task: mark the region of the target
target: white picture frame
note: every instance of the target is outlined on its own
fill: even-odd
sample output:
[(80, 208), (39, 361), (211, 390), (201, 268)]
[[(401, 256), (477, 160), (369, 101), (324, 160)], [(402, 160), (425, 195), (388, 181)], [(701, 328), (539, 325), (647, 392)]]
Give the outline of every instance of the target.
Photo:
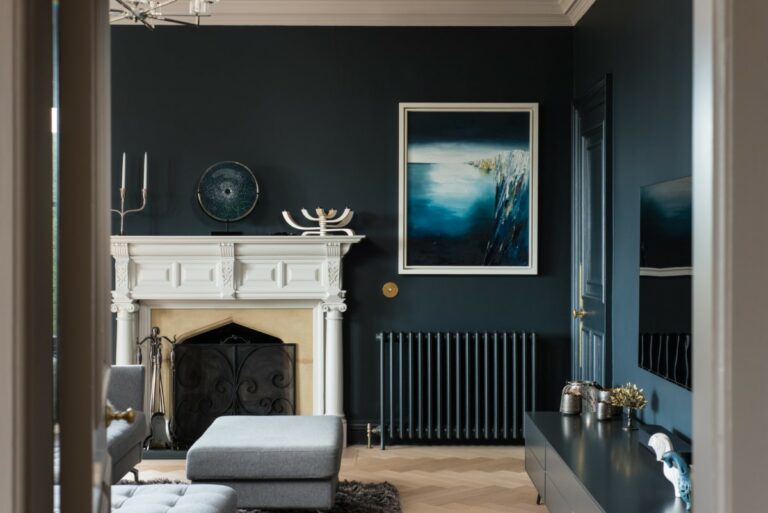
[[(398, 227), (398, 274), (449, 275), (536, 275), (538, 271), (538, 147), (539, 103), (399, 103), (399, 204)], [(413, 147), (417, 146), (414, 134), (415, 128), (410, 128), (416, 112), (420, 119), (429, 119), (429, 114), (452, 113), (471, 113), (466, 119), (474, 125), (481, 123), (485, 113), (499, 113), (528, 114), (527, 124), (529, 163), (527, 193), (528, 206), (527, 227), (527, 260), (518, 264), (492, 261), (473, 263), (459, 262), (454, 264), (449, 261), (437, 263), (428, 261), (434, 256), (421, 257), (423, 253), (414, 255), (419, 244), (424, 245), (423, 239), (418, 239), (418, 243), (413, 242), (413, 224), (409, 234), (409, 215), (417, 215), (408, 209), (414, 198), (409, 188), (409, 162), (413, 173), (414, 165), (424, 165), (418, 162), (409, 161), (409, 151), (415, 160)], [(484, 258), (488, 260), (501, 254), (506, 242), (500, 238), (498, 229), (489, 239)], [(452, 143), (442, 143), (438, 142), (433, 145), (439, 151), (451, 151), (450, 159), (462, 159), (458, 152), (464, 147), (471, 148), (482, 147), (473, 142), (467, 145)], [(448, 241), (435, 236), (433, 246), (448, 250), (440, 253), (439, 258), (450, 259), (453, 249)], [(493, 160), (494, 145), (488, 145), (488, 156), (480, 161)], [(489, 173), (496, 170), (487, 171), (476, 161), (463, 161)], [(462, 115), (447, 117), (460, 125)], [(447, 133), (445, 128), (434, 122), (437, 131)], [(522, 239), (516, 239), (515, 247), (520, 249)], [(421, 154), (428, 157), (430, 150), (424, 150)], [(427, 148), (429, 143), (423, 143), (419, 148)], [(460, 184), (448, 185), (455, 190)], [(444, 150), (452, 145), (459, 148)], [(494, 218), (494, 226), (498, 225), (498, 220)], [(478, 152), (474, 149), (466, 155)], [(458, 137), (450, 134), (446, 137)], [(500, 156), (504, 152), (495, 152)], [(505, 144), (500, 140), (501, 147)], [(460, 126), (457, 131), (462, 132)]]

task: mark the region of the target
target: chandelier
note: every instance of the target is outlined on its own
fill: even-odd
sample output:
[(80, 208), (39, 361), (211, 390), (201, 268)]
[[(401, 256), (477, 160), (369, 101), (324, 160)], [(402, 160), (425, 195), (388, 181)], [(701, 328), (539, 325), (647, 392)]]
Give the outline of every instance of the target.
[(180, 0), (113, 0), (114, 7), (110, 8), (111, 15), (110, 22), (113, 23), (124, 20), (140, 23), (150, 29), (154, 29), (157, 21), (182, 25), (199, 26), (201, 18), (211, 16), (211, 5), (220, 1), (218, 0), (188, 0), (189, 8), (188, 13), (173, 13), (168, 16), (162, 10), (169, 5), (176, 4)]

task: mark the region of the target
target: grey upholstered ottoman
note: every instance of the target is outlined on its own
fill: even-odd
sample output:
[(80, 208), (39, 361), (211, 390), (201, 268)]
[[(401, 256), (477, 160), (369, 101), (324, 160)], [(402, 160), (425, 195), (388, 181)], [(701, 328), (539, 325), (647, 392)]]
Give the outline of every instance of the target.
[(333, 416), (225, 416), (217, 419), (189, 450), (187, 456), (187, 478), (194, 482), (214, 483), (229, 486), (237, 492), (239, 508), (273, 508), (330, 509), (334, 503), (342, 450), (342, 426), (340, 418)]
[(237, 499), (234, 490), (224, 486), (210, 485), (161, 484), (157, 485), (118, 485), (112, 486), (112, 513), (235, 513)]

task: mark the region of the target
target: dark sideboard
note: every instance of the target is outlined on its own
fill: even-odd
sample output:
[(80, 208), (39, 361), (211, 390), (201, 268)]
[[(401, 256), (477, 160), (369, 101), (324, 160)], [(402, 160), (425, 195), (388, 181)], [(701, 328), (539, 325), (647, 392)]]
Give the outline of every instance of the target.
[(686, 513), (683, 502), (675, 498), (672, 486), (663, 475), (661, 466), (652, 453), (639, 443), (640, 431), (624, 432), (620, 420), (599, 421), (591, 414), (567, 416), (554, 412), (532, 412), (525, 415), (525, 469), (550, 513)]

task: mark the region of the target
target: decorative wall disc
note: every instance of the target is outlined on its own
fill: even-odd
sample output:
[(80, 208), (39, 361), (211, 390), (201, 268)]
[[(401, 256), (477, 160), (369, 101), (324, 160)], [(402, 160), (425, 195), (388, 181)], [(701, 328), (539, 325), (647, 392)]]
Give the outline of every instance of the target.
[(388, 298), (393, 298), (397, 296), (399, 292), (399, 288), (397, 284), (393, 282), (388, 282), (383, 285), (382, 290), (383, 295)]
[(214, 164), (205, 171), (199, 181), (197, 194), (199, 203), (204, 212), (213, 219), (227, 223), (243, 219), (251, 213), (255, 206), (259, 196), (259, 187), (255, 177), (249, 168), (239, 162), (225, 161)]

